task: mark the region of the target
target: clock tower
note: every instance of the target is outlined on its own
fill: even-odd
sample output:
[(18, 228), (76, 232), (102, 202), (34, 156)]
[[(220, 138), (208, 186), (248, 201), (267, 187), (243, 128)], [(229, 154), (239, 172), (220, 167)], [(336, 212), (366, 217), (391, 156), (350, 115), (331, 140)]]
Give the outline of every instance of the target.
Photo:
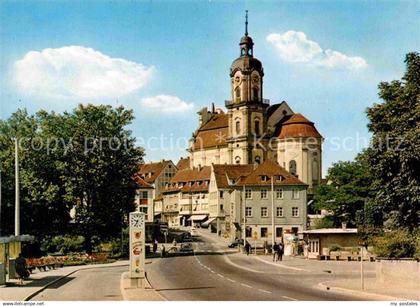
[(267, 129), (266, 110), (269, 105), (268, 100), (263, 99), (263, 78), (264, 74), (262, 64), (259, 60), (254, 57), (254, 44), (252, 39), (248, 34), (248, 15), (246, 11), (245, 34), (241, 39), (239, 44), (240, 50), (240, 55), (232, 64), (230, 69), (231, 87), (231, 100), (226, 102), (226, 106), (228, 110), (229, 126), (228, 139), (230, 156), (232, 164), (245, 164), (262, 163), (267, 158), (266, 152), (263, 148), (263, 144), (267, 142), (264, 133)]

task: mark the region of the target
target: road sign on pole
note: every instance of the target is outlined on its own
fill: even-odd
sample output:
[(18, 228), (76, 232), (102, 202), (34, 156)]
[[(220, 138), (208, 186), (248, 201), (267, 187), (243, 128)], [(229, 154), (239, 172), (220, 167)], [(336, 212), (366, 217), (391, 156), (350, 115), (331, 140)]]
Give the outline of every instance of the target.
[(131, 212), (129, 215), (129, 237), (130, 267), (130, 278), (144, 278), (145, 274), (144, 268), (145, 264), (145, 214), (141, 212)]

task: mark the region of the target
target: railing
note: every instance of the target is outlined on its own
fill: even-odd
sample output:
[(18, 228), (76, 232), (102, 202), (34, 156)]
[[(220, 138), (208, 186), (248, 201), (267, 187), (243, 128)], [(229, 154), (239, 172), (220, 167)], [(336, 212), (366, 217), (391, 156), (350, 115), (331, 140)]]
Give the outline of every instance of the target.
[[(225, 100), (225, 106), (227, 107), (232, 105), (236, 103), (235, 102), (231, 100)], [(261, 103), (264, 104), (270, 105), (268, 104), (270, 104), (270, 100), (268, 99), (262, 99)], [(248, 102), (258, 102), (260, 101), (255, 101), (249, 100), (251, 101), (241, 101), (237, 103)]]

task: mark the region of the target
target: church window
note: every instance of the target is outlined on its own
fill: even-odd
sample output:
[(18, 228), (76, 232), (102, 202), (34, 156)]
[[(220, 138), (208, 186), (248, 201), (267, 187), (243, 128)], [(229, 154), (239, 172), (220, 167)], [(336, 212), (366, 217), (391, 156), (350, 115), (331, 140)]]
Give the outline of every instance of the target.
[(240, 123), (239, 119), (237, 122), (236, 120), (236, 127), (235, 125), (236, 134), (240, 134), (241, 132)]
[(240, 98), (240, 88), (238, 88), (240, 87), (236, 88), (235, 92), (235, 96), (237, 99), (238, 101)]
[(236, 164), (240, 164), (241, 159), (238, 155), (236, 158), (235, 156), (235, 162)]
[(290, 174), (295, 175), (297, 174), (297, 165), (295, 160), (291, 160), (289, 163), (289, 170)]
[(246, 49), (244, 48), (241, 49), (241, 54), (242, 56), (246, 54)]
[(254, 125), (255, 125), (254, 130), (256, 135), (260, 135), (260, 124), (259, 120), (255, 120)]
[(253, 97), (254, 101), (258, 101), (259, 100), (258, 93), (258, 88), (253, 88)]
[(319, 180), (318, 179), (319, 174), (318, 161), (314, 157), (312, 164), (312, 179), (315, 181)]

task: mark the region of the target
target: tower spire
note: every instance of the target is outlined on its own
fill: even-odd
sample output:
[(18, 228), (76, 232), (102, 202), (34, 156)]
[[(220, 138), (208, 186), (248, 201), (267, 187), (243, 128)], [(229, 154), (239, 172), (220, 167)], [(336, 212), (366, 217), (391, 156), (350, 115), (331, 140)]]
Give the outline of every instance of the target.
[(246, 14), (245, 18), (246, 16), (245, 29), (245, 36), (248, 36), (248, 10), (246, 10)]

